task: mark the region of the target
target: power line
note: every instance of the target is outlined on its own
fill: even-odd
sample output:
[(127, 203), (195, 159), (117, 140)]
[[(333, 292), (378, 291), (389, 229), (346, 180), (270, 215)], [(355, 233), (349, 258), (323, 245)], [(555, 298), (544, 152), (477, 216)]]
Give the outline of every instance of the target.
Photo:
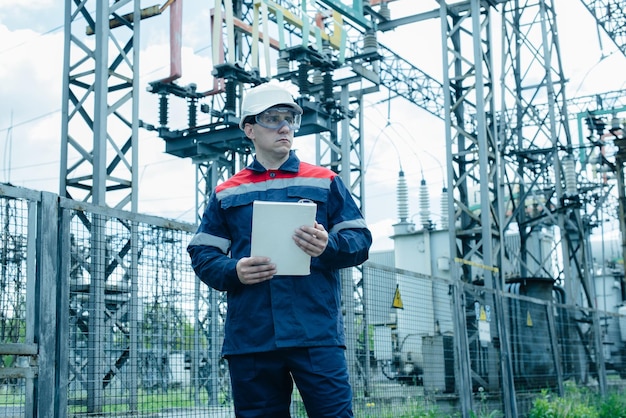
[(36, 116), (30, 119), (17, 123), (13, 124), (12, 119), (9, 127), (0, 128), (0, 132), (8, 131), (11, 130), (16, 127), (22, 126), (47, 117), (60, 112), (62, 110), (58, 109), (57, 109), (38, 116)]
[[(7, 131), (7, 139), (5, 145), (5, 150), (4, 154), (5, 162), (5, 182), (10, 183), (11, 168), (12, 154), (12, 126)], [(11, 110), (10, 120), (11, 126), (13, 119), (13, 110)]]
[(50, 34), (59, 30), (63, 28), (63, 25), (60, 25), (45, 32), (39, 33), (38, 36), (25, 40), (22, 42), (18, 44), (13, 45), (3, 50), (0, 50), (0, 55), (11, 51), (17, 48), (19, 48), (25, 45), (46, 35)]

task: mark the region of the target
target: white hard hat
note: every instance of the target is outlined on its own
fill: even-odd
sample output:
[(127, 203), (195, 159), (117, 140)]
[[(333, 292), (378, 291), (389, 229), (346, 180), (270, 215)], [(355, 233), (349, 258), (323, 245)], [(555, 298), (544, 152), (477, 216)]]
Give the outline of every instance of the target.
[(265, 83), (253, 88), (246, 93), (243, 98), (242, 103), (241, 115), (239, 125), (240, 129), (244, 130), (244, 123), (247, 117), (251, 116), (255, 116), (272, 107), (280, 105), (290, 107), (298, 114), (302, 114), (303, 110), (294, 100), (290, 93), (284, 88), (275, 84)]

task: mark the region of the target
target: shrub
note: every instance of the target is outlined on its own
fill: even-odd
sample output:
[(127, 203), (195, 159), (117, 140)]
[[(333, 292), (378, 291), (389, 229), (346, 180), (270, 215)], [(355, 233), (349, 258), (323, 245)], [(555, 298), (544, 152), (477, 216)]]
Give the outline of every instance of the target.
[(558, 397), (544, 391), (541, 396), (533, 402), (533, 406), (529, 413), (529, 418), (600, 418), (598, 411), (579, 396), (574, 396)]
[(598, 407), (600, 417), (605, 418), (626, 418), (626, 399), (624, 394), (613, 393), (605, 398), (600, 400), (600, 403)]
[(542, 391), (541, 396), (534, 401), (528, 417), (531, 418), (626, 418), (626, 400), (623, 394), (614, 393), (605, 397), (593, 394), (586, 390), (571, 386), (566, 386), (566, 391), (564, 396), (560, 397), (547, 391)]

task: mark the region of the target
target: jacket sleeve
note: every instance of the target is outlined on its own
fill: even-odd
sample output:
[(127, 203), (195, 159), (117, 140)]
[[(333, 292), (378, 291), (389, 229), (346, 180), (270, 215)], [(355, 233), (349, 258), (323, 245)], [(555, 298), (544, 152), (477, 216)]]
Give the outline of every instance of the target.
[(335, 176), (331, 184), (328, 205), (329, 238), (327, 247), (318, 259), (325, 265), (334, 269), (338, 269), (356, 266), (361, 264), (367, 260), (372, 242), (372, 235), (366, 224), (361, 212), (349, 191), (339, 176)]
[(198, 230), (188, 245), (187, 250), (191, 258), (191, 264), (196, 274), (201, 281), (213, 288), (220, 291), (232, 290), (242, 285), (237, 275), (236, 266), (237, 261), (228, 256), (231, 245), (231, 240), (226, 223), (219, 207), (219, 203), (213, 193), (205, 210)]

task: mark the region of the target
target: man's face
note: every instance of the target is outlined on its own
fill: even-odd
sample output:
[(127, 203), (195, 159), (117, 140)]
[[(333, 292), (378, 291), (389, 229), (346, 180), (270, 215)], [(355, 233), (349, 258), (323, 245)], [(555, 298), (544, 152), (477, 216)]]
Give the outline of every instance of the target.
[(256, 152), (263, 154), (272, 154), (277, 157), (288, 154), (292, 146), (295, 130), (299, 128), (300, 122), (300, 116), (289, 108), (282, 108), (278, 107), (269, 109), (256, 116), (254, 124), (246, 124), (244, 128), (246, 135), (254, 142)]

